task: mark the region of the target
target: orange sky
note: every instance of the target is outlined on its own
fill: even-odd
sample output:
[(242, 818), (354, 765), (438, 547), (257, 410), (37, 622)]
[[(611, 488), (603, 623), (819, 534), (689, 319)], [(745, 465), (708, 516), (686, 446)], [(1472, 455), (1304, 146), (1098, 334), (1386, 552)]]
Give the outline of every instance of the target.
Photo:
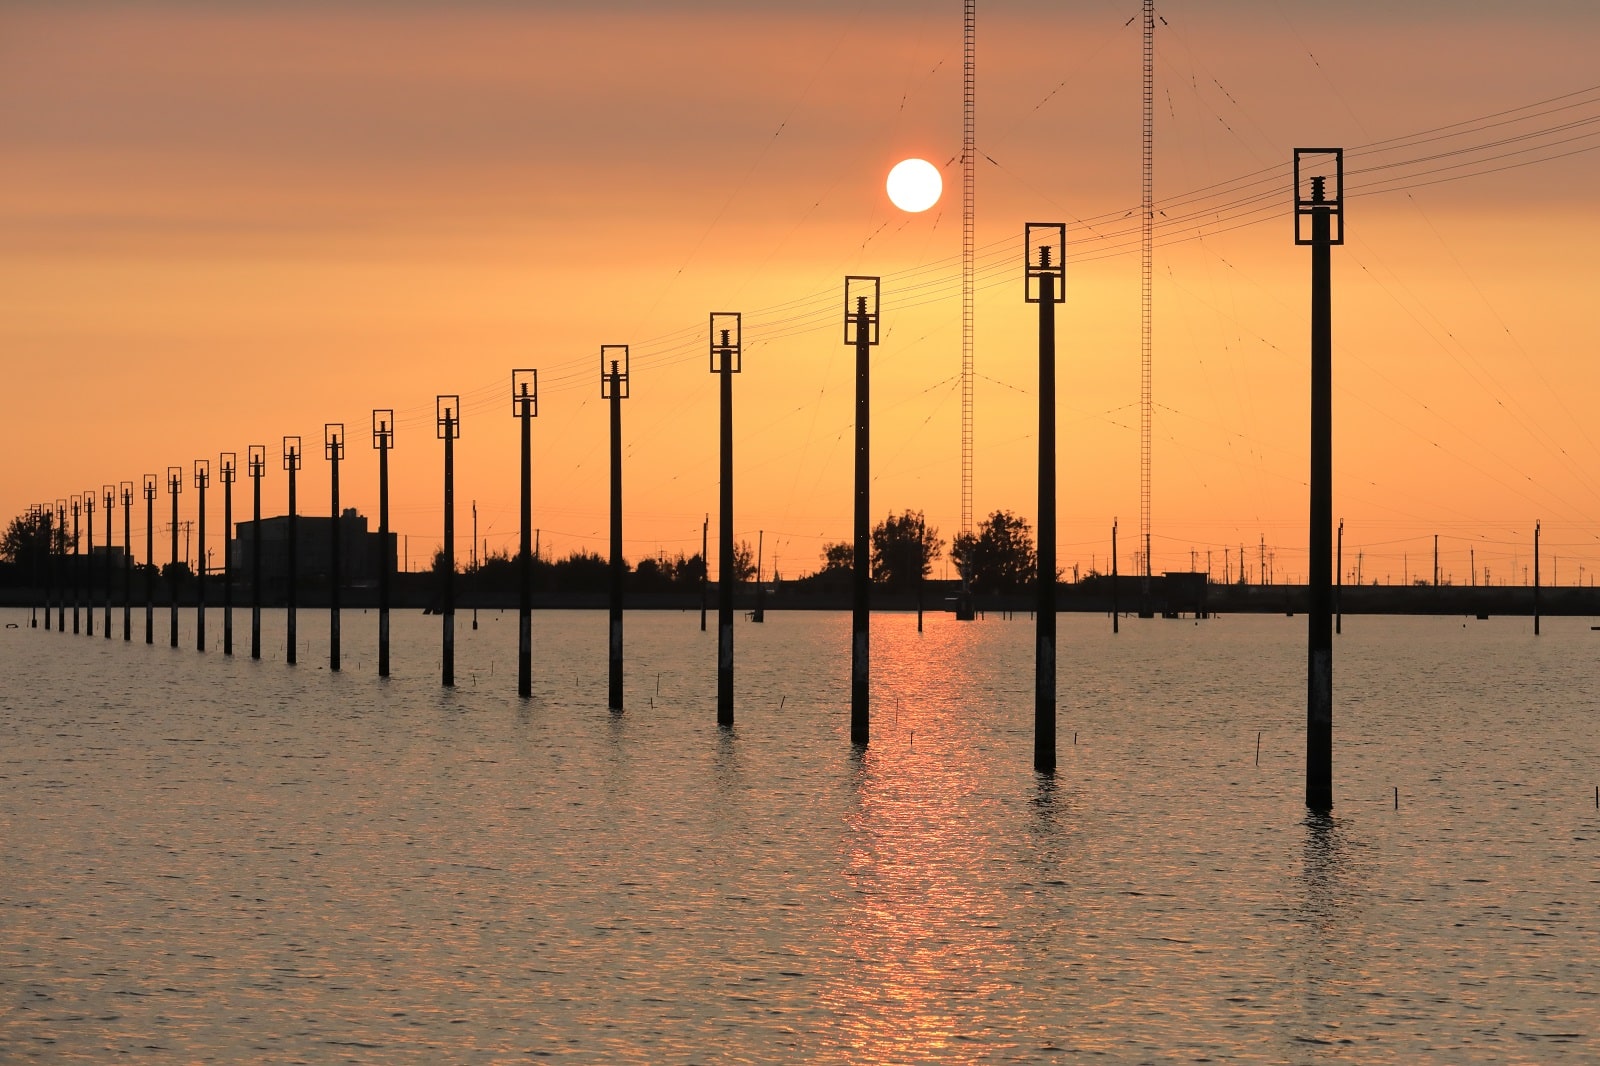
[[(597, 383), (600, 344), (633, 345), (632, 398), (624, 404), (628, 556), (698, 551), (702, 516), (717, 507), (716, 389), (703, 352), (709, 310), (745, 311), (746, 369), (735, 384), (737, 529), (792, 576), (816, 568), (821, 544), (850, 536), (852, 352), (840, 342), (843, 274), (884, 275), (884, 344), (873, 353), (874, 512), (920, 507), (947, 538), (959, 529), (959, 167), (946, 166), (946, 200), (924, 216), (900, 215), (881, 191), (888, 167), (910, 154), (944, 165), (960, 152), (960, 3), (643, 4), (66, 4), (0, 6), (0, 333), (8, 390), (0, 507), (9, 516), (36, 502), (264, 442), (274, 457), (264, 489), (268, 514), (284, 509), (281, 437), (300, 433), (312, 448), (299, 484), (305, 513), (327, 513), (328, 466), (318, 448), (325, 421), (350, 427), (342, 500), (376, 518), (376, 459), (367, 444), (373, 406), (400, 411), (392, 508), (415, 568), (441, 539), (441, 449), (431, 426), (436, 393), (464, 396), (457, 493), (462, 556), (474, 498), (491, 551), (515, 548), (518, 438), (506, 395), (513, 366), (541, 369), (534, 508), (547, 551), (606, 550), (606, 418)], [(1446, 573), (1466, 583), (1469, 546), (1497, 583), (1529, 564), (1535, 518), (1561, 583), (1600, 567), (1600, 432), (1587, 411), (1600, 391), (1591, 303), (1600, 271), (1587, 248), (1600, 153), (1423, 186), (1421, 162), (1394, 168), (1407, 190), (1350, 197), (1348, 244), (1335, 251), (1335, 508), (1367, 580), (1428, 572), (1436, 532)], [(1060, 559), (1104, 567), (1112, 518), (1120, 519), (1126, 571), (1138, 528), (1139, 260), (1137, 245), (1110, 239), (1140, 202), (1138, 2), (979, 4), (979, 103), (976, 508), (1035, 516), (1035, 342), (1016, 251), (1025, 220), (1068, 223), (1068, 300), (1060, 315)], [(1360, 146), (1399, 137), (1408, 147), (1358, 165), (1411, 159), (1463, 143), (1422, 141), (1424, 131), (1588, 88), (1600, 16), (1588, 3), (1349, 4), (1163, 4), (1157, 51), (1156, 192), (1158, 202), (1288, 162), (1296, 145)], [(1292, 241), (1287, 175), (1265, 175), (1283, 190), (1254, 226), (1219, 215), (1200, 240), (1161, 239), (1155, 254), (1153, 551), (1156, 569), (1177, 569), (1265, 539), (1280, 578), (1304, 573), (1308, 258)], [(1588, 92), (1567, 108), (1471, 141), (1540, 130), (1545, 149), (1506, 164), (1599, 146), (1600, 97)]]

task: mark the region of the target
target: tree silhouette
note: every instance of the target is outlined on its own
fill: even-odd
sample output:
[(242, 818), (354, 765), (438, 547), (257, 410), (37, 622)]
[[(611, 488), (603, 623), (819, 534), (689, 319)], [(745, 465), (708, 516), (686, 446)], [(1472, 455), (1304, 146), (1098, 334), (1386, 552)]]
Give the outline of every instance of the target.
[(890, 515), (873, 529), (871, 536), (872, 577), (875, 582), (894, 590), (912, 590), (931, 570), (931, 564), (942, 552), (943, 543), (936, 530), (927, 526), (923, 512), (906, 510), (900, 516)]
[(1036, 568), (1036, 554), (1031, 529), (1027, 521), (1007, 510), (994, 512), (980, 525), (978, 534), (959, 534), (952, 543), (951, 556), (976, 593), (1009, 593), (1019, 591), (1033, 581)]

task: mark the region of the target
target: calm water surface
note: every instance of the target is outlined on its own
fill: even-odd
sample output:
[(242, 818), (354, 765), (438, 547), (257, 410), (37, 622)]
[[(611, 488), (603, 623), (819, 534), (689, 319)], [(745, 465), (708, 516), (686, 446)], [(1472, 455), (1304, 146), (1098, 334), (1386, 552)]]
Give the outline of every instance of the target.
[(438, 685), (438, 620), (397, 614), (393, 679), (375, 677), (375, 615), (345, 613), (343, 672), (327, 671), (325, 613), (302, 611), (300, 665), (284, 664), (282, 614), (268, 614), (263, 662), (248, 659), (248, 615), (236, 614), (236, 657), (221, 656), (220, 611), (212, 610), (208, 653), (195, 653), (190, 611), (176, 651), (157, 612), (157, 644), (116, 640), (26, 629), (26, 612), (0, 612), (24, 628), (0, 630), (0, 1061), (497, 1063), (537, 1057), (608, 1063), (1233, 1062), (1576, 1062), (1600, 1060), (1600, 772), (1593, 679), (1600, 638), (1587, 619), (1497, 620), (1350, 618), (1335, 645), (1335, 816), (1309, 820), (1303, 807), (1304, 619), (1236, 616), (1204, 622), (1061, 620), (1060, 771), (1053, 783), (1032, 774), (1032, 622), (873, 618), (873, 745), (862, 755), (848, 746), (848, 614), (776, 614), (738, 629), (737, 728), (715, 728), (715, 639), (691, 612), (629, 615), (627, 712), (606, 711), (604, 612), (538, 614), (535, 699), (515, 698), (515, 612), (458, 616), (457, 688)]

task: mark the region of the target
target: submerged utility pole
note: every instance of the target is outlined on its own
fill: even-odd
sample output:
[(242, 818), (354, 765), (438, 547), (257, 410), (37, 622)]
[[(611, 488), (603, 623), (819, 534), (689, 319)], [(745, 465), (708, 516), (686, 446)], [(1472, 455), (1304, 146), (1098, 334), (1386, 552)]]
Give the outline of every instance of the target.
[(1111, 535), (1111, 578), (1112, 600), (1113, 634), (1119, 633), (1119, 615), (1120, 611), (1118, 589), (1118, 548), (1117, 544), (1118, 520), (1114, 517)]
[(708, 560), (708, 546), (709, 512), (703, 518), (702, 535), (702, 551), (700, 555), (702, 563), (702, 576), (700, 584), (701, 597), (700, 610), (700, 631), (705, 632), (707, 628), (709, 565)]
[(247, 451), (247, 468), (253, 483), (253, 518), (251, 596), (251, 658), (258, 661), (261, 657), (260, 629), (262, 593), (262, 558), (261, 485), (266, 463), (266, 450), (264, 445), (249, 445)]
[(288, 476), (287, 555), (286, 648), (286, 662), (292, 665), (297, 663), (298, 542), (297, 529), (297, 474), (303, 463), (303, 450), (301, 437), (297, 435), (283, 437), (283, 463)]
[(170, 647), (178, 648), (179, 609), (178, 533), (179, 529), (178, 510), (178, 498), (183, 487), (184, 473), (182, 466), (169, 466), (167, 473), (168, 487), (172, 511), (170, 532), (171, 542), (171, 560), (168, 587), (169, 595)]
[(1039, 370), (1038, 513), (1034, 772), (1053, 776), (1056, 766), (1056, 454), (1055, 306), (1064, 301), (1065, 225), (1060, 223), (1028, 223), (1025, 227), (1025, 300), (1039, 305)]
[(519, 584), (518, 655), (518, 695), (522, 698), (531, 698), (532, 627), (531, 622), (532, 597), (533, 541), (531, 506), (531, 420), (537, 416), (537, 370), (533, 368), (512, 370), (512, 399), (513, 415), (519, 419), (521, 432)]
[(717, 691), (717, 719), (719, 727), (730, 728), (734, 720), (734, 589), (737, 571), (733, 540), (733, 444), (732, 375), (742, 371), (742, 313), (713, 311), (710, 315), (710, 371), (719, 376), (720, 402), (719, 563)]
[(1341, 517), (1337, 527), (1337, 536), (1335, 556), (1334, 588), (1335, 634), (1342, 634), (1342, 538), (1344, 523)]
[(442, 627), (441, 682), (444, 687), (454, 687), (454, 632), (455, 616), (454, 589), (454, 441), (460, 436), (460, 408), (459, 395), (436, 395), (436, 436), (444, 442), (444, 534), (441, 613)]
[(330, 558), (329, 672), (339, 672), (341, 663), (340, 630), (340, 588), (342, 572), (341, 561), (341, 518), (339, 488), (339, 465), (345, 454), (345, 426), (341, 424), (325, 424), (325, 456), (330, 462), (331, 487)]
[(104, 639), (110, 640), (112, 636), (112, 588), (113, 566), (111, 549), (112, 545), (112, 537), (113, 513), (116, 501), (116, 486), (108, 484), (103, 487), (103, 496), (105, 519), (106, 547), (103, 628)]
[(1534, 535), (1533, 627), (1535, 636), (1540, 635), (1540, 591), (1541, 587), (1540, 574), (1540, 541), (1541, 523), (1536, 520)]
[(131, 642), (131, 580), (132, 570), (131, 507), (133, 496), (133, 482), (129, 480), (119, 482), (119, 488), (124, 514), (123, 621), (124, 641)]
[(142, 492), (147, 505), (146, 534), (146, 552), (147, 570), (144, 583), (146, 595), (145, 616), (145, 641), (147, 645), (153, 645), (153, 620), (154, 588), (158, 574), (153, 553), (153, 539), (154, 529), (153, 512), (154, 502), (158, 494), (159, 486), (157, 475), (153, 473), (146, 473), (142, 479)]
[(1294, 150), (1295, 243), (1312, 248), (1309, 556), (1308, 560), (1309, 616), (1306, 806), (1323, 813), (1332, 808), (1332, 630), (1330, 576), (1332, 521), (1331, 316), (1331, 247), (1344, 239), (1342, 148)]
[(602, 345), (600, 351), (602, 398), (610, 401), (610, 526), (609, 667), (608, 708), (615, 712), (623, 711), (623, 586), (625, 567), (622, 546), (622, 491), (621, 400), (629, 396), (629, 345)]
[(870, 558), (870, 410), (869, 349), (879, 343), (880, 278), (876, 276), (846, 276), (845, 281), (844, 342), (855, 346), (855, 438), (852, 636), (851, 743), (859, 747), (868, 746), (870, 735), (869, 688)]
[(210, 479), (210, 465), (208, 459), (196, 459), (194, 465), (194, 478), (198, 493), (198, 552), (196, 557), (198, 578), (197, 591), (197, 624), (196, 645), (197, 651), (205, 651), (206, 639), (205, 609), (206, 605), (205, 580), (207, 568), (205, 541), (205, 520), (206, 516), (205, 495)]
[(389, 535), (388, 453), (394, 446), (394, 413), (392, 409), (373, 409), (373, 447), (379, 451), (380, 504), (379, 509), (380, 560), (379, 575), (379, 643), (378, 672), (380, 677), (388, 677), (390, 673), (389, 639), (390, 633), (390, 573), (392, 568)]
[(223, 627), (224, 655), (230, 657), (233, 653), (232, 623), (233, 589), (233, 575), (231, 545), (234, 535), (234, 527), (232, 519), (232, 488), (237, 476), (237, 455), (233, 452), (222, 452), (219, 457), (219, 479), (224, 486)]
[(84, 594), (85, 620), (85, 634), (92, 637), (94, 633), (94, 616), (93, 569), (92, 560), (94, 529), (95, 492), (92, 488), (82, 493), (82, 503), (84, 510), (84, 523), (88, 536), (88, 541), (84, 558), (85, 584)]

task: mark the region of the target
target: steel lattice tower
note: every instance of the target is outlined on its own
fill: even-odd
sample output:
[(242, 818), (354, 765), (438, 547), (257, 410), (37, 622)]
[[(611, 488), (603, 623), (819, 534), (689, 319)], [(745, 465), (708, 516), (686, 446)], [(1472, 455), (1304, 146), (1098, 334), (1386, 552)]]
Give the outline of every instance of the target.
[(1153, 210), (1153, 45), (1155, 21), (1154, 0), (1143, 0), (1143, 83), (1141, 313), (1140, 530), (1144, 559), (1143, 574), (1147, 584), (1152, 571), (1151, 552), (1152, 370)]
[(962, 276), (961, 449), (961, 532), (971, 534), (973, 527), (973, 500), (974, 438), (973, 415), (974, 373), (975, 163), (975, 0), (964, 0), (963, 123), (962, 171), (963, 183)]

